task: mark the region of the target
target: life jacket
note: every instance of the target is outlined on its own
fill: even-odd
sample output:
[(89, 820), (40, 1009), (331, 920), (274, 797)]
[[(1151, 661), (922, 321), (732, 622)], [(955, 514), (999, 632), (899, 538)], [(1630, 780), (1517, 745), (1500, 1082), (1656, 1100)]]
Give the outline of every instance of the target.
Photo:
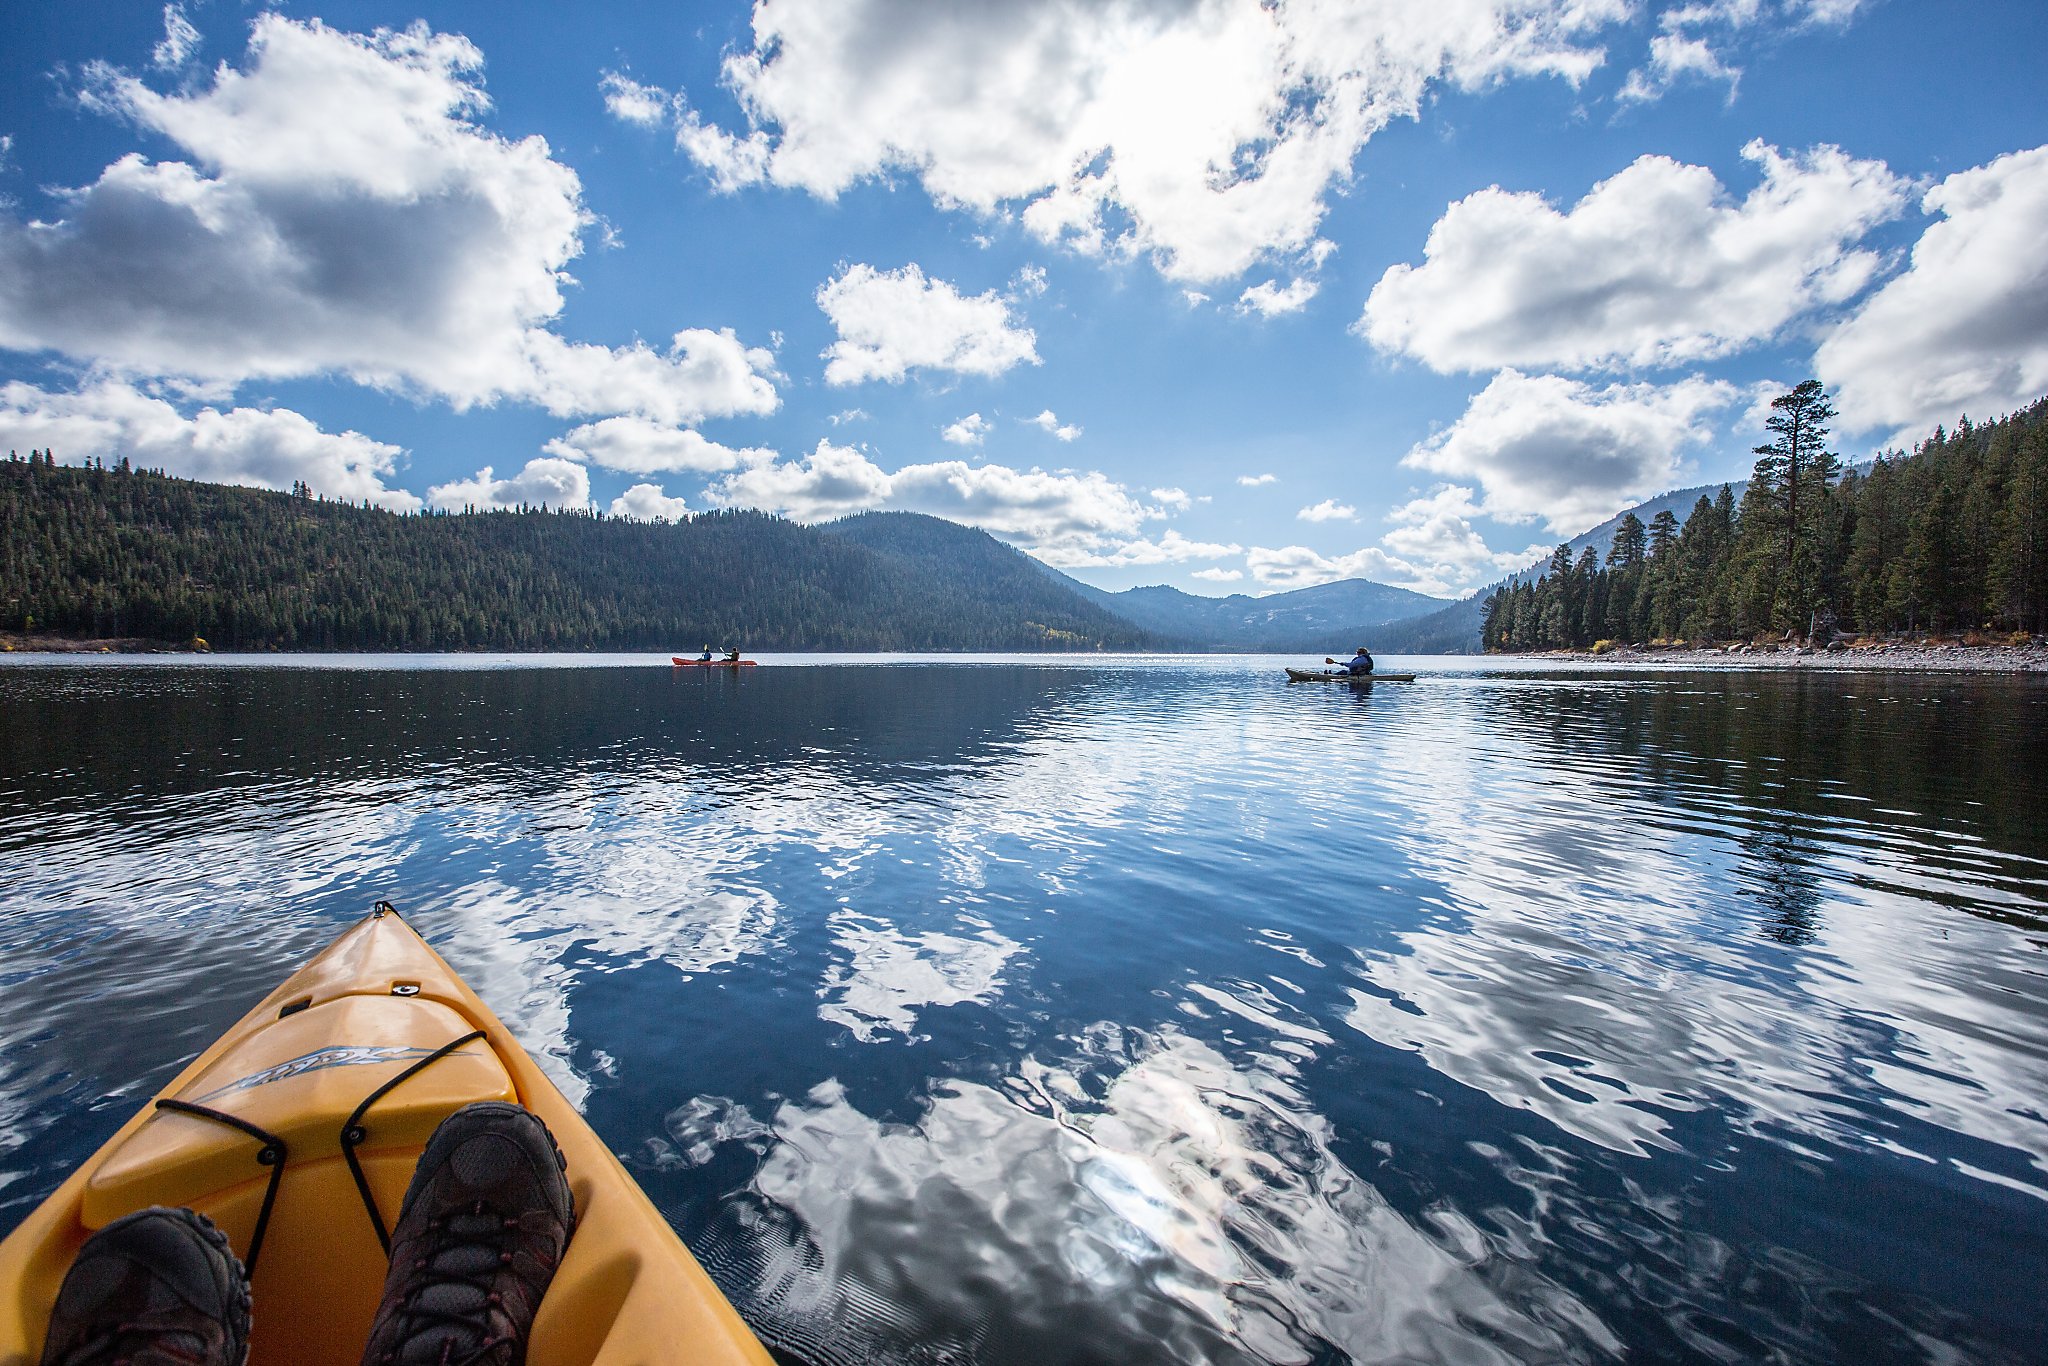
[(1372, 672), (1374, 665), (1373, 659), (1368, 652), (1354, 657), (1348, 664), (1348, 669), (1351, 674), (1356, 675), (1368, 674)]

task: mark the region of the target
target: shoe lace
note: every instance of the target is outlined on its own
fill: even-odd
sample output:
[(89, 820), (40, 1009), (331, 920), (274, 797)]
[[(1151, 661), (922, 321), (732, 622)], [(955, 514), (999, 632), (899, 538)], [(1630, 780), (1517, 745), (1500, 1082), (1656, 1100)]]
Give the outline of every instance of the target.
[[(64, 1366), (123, 1366), (134, 1358), (150, 1352), (154, 1357), (202, 1363), (207, 1359), (205, 1344), (197, 1334), (145, 1322), (121, 1322), (77, 1342), (57, 1360)], [(173, 1339), (183, 1339), (182, 1345)]]
[[(440, 1337), (440, 1353), (432, 1366), (473, 1366), (514, 1341), (512, 1335), (496, 1336), (491, 1318), (503, 1301), (495, 1287), (500, 1272), (513, 1260), (509, 1245), (520, 1228), (520, 1220), (495, 1214), (480, 1200), (469, 1210), (429, 1222), (428, 1231), (435, 1236), (430, 1250), (415, 1266), (430, 1273), (409, 1295), (404, 1310), (408, 1325), (399, 1346), (385, 1355), (385, 1362), (421, 1360), (406, 1350), (406, 1344), (437, 1328), (453, 1330)], [(465, 1355), (455, 1355), (464, 1342), (474, 1342)], [(473, 1294), (451, 1293), (467, 1289)]]

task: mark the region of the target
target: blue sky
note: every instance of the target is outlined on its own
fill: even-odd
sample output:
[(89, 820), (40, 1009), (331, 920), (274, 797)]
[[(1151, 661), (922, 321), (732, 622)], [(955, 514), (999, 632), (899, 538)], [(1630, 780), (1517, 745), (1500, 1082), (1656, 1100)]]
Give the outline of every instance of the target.
[(869, 508), (912, 508), (980, 526), (1093, 583), (1258, 593), (1359, 576), (1448, 596), (1468, 592), (1648, 494), (1748, 473), (1763, 401), (1813, 374), (1836, 391), (1839, 449), (1855, 457), (1967, 414), (1988, 418), (2048, 393), (2048, 8), (2033, 0), (1351, 0), (1347, 3), (771, 0), (755, 5), (289, 4), (9, 5), (0, 32), (0, 447), (135, 461), (186, 475), (418, 508), (545, 502), (642, 517), (747, 505), (815, 521)]

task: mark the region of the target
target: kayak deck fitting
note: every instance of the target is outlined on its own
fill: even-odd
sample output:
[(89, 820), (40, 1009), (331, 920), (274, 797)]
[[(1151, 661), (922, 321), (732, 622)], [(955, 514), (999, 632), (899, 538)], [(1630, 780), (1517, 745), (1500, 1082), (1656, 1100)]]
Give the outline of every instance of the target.
[(1410, 673), (1389, 673), (1376, 671), (1368, 674), (1354, 675), (1346, 671), (1305, 670), (1288, 667), (1286, 671), (1290, 682), (1306, 682), (1315, 681), (1369, 684), (1377, 682), (1415, 682), (1417, 675)]
[(357, 1366), (389, 1265), (384, 1246), (419, 1154), (441, 1118), (473, 1100), (517, 1101), (545, 1120), (566, 1156), (577, 1221), (565, 1258), (542, 1301), (525, 1357), (532, 1366), (640, 1366), (679, 1361), (715, 1366), (772, 1366), (772, 1359), (609, 1149), (469, 987), (385, 902), (282, 984), (184, 1070), (0, 1243), (0, 1366), (36, 1362), (60, 1282), (90, 1231), (150, 1204), (195, 1208), (219, 1224), (251, 1271), (254, 1317), (250, 1366)]

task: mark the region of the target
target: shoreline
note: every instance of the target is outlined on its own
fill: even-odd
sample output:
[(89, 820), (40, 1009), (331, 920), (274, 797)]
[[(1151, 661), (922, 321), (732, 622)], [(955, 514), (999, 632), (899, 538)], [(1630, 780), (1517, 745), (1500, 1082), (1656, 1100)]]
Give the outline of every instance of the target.
[(77, 638), (7, 632), (0, 632), (0, 652), (13, 653), (76, 654), (204, 654), (212, 651), (202, 642), (179, 642), (131, 637)]
[(2023, 644), (1971, 644), (1961, 641), (1924, 639), (1920, 641), (1838, 642), (1819, 648), (1790, 644), (1689, 648), (1620, 646), (1598, 652), (1589, 649), (1521, 652), (1496, 656), (1503, 658), (1540, 659), (1597, 665), (1640, 665), (1756, 669), (1910, 672), (1956, 672), (2012, 674), (2048, 673), (2048, 639), (2036, 639)]
[[(2048, 673), (2048, 636), (2017, 644), (1972, 644), (1957, 640), (1836, 642), (1820, 649), (1788, 644), (1740, 644), (1723, 647), (1663, 647), (1619, 646), (1597, 651), (1590, 649), (1454, 654), (1441, 657), (1474, 660), (1535, 660), (1597, 668), (1676, 668), (2022, 674)], [(205, 656), (215, 653), (204, 641), (177, 642), (131, 637), (78, 638), (0, 633), (0, 653), (72, 656), (147, 655)], [(540, 655), (621, 653), (614, 651), (528, 652), (470, 651), (308, 651), (271, 649), (247, 652), (284, 661), (299, 656), (346, 654), (388, 655), (397, 654), (498, 656), (523, 653)], [(1176, 658), (1240, 652), (1188, 651), (1109, 652), (1122, 656), (1150, 654)], [(1002, 654), (1040, 654), (1063, 659), (1100, 653), (1083, 651), (1015, 651)], [(801, 652), (840, 653), (867, 656), (877, 651)]]

